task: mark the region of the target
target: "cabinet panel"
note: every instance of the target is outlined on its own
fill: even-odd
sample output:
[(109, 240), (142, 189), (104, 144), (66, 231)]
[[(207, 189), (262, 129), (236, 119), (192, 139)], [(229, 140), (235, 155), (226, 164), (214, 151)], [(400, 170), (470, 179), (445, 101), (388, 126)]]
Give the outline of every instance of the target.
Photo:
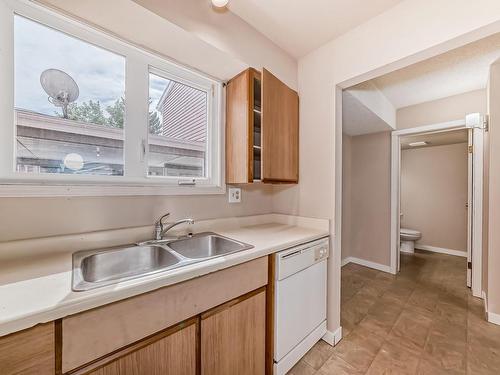
[(251, 70), (246, 70), (229, 81), (226, 88), (226, 179), (227, 183), (247, 183), (252, 181), (253, 177), (253, 157), (252, 143), (253, 133), (251, 124), (252, 118), (251, 101), (252, 95)]
[(144, 346), (128, 350), (124, 349), (125, 354), (96, 369), (86, 373), (89, 375), (196, 375), (197, 360), (197, 325), (194, 321), (192, 324), (158, 339), (144, 340)]
[(0, 373), (4, 375), (53, 375), (55, 372), (55, 344), (54, 323), (43, 324), (15, 333), (0, 338)]
[(299, 157), (298, 153), (299, 141), (299, 101), (298, 94), (287, 86), (264, 68), (262, 76), (262, 176), (263, 182), (298, 182), (298, 177)]
[(264, 289), (255, 294), (243, 300), (236, 300), (202, 316), (201, 327), (201, 375), (256, 375), (265, 374), (265, 348), (266, 318), (266, 294)]
[(164, 329), (240, 296), (267, 284), (268, 261), (266, 256), (257, 259), (177, 284), (67, 317), (62, 319), (62, 372), (67, 372), (102, 357)]

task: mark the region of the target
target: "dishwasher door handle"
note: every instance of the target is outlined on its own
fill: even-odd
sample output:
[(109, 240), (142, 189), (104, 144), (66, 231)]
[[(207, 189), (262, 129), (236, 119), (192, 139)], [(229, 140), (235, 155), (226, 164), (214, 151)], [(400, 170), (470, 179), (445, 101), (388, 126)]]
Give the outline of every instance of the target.
[(302, 252), (302, 250), (297, 250), (293, 252), (292, 252), (281, 257), (282, 260), (288, 259), (296, 256), (301, 254)]

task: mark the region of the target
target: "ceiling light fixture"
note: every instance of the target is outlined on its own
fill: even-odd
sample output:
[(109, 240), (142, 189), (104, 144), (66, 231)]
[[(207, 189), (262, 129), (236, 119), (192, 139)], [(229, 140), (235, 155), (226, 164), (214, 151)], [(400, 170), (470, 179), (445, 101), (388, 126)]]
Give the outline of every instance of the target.
[(427, 144), (430, 142), (424, 141), (417, 141), (419, 142), (414, 142), (407, 144), (411, 147), (415, 147), (428, 145)]
[(211, 0), (212, 4), (216, 7), (217, 7), (221, 8), (226, 6), (228, 4), (229, 0)]

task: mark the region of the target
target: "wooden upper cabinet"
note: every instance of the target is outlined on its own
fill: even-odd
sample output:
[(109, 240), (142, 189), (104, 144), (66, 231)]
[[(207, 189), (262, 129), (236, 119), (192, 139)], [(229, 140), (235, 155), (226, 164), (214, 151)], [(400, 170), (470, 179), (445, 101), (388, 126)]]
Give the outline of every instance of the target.
[(262, 178), (263, 182), (289, 182), (294, 183), (298, 182), (299, 113), (299, 101), (298, 94), (287, 86), (264, 68), (262, 80)]
[(298, 183), (298, 128), (299, 124), (298, 113), (298, 94), (287, 86), (268, 71), (264, 69), (262, 74), (254, 69), (247, 69), (229, 81), (227, 85), (226, 120), (226, 183), (248, 183), (259, 181), (274, 183)]

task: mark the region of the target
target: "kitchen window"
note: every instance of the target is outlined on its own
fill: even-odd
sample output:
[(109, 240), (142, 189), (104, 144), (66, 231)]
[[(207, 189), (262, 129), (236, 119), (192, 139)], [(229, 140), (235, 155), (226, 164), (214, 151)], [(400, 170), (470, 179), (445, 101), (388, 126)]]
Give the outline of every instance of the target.
[(1, 88), (5, 100), (0, 102), (0, 195), (40, 195), (53, 195), (182, 194), (219, 193), (224, 191), (222, 180), (222, 83), (195, 71), (49, 11), (37, 5), (15, 0), (7, 0), (8, 8), (0, 8), (0, 33), (7, 47), (0, 55), (0, 79), (8, 83)]

